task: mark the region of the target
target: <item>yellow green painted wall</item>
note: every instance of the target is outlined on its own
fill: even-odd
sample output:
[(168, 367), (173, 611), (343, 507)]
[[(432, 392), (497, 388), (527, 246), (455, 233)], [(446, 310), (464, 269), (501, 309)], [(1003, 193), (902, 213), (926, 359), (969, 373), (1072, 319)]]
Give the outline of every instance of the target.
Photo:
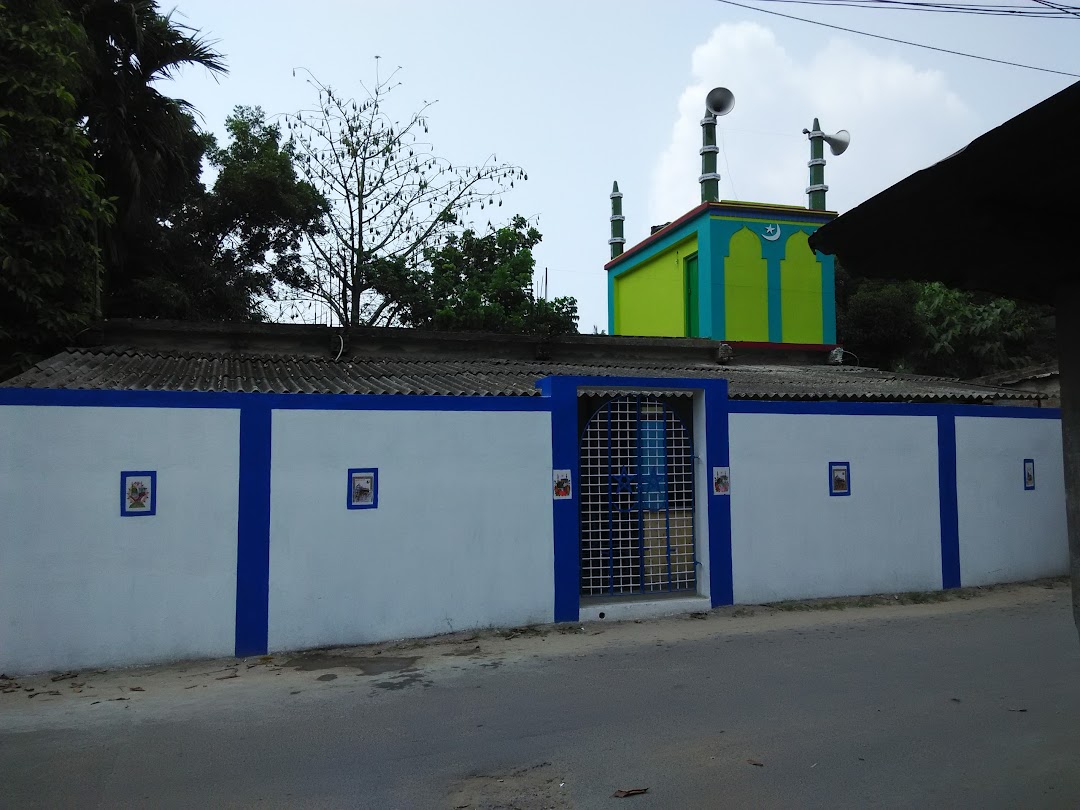
[(685, 259), (697, 251), (697, 234), (689, 239), (669, 248), (614, 279), (615, 334), (626, 335), (679, 337), (688, 335), (686, 320), (687, 308), (687, 282), (685, 276)]
[(780, 283), (782, 322), (782, 341), (786, 343), (820, 344), (823, 338), (822, 273), (821, 264), (808, 244), (808, 233), (797, 231), (786, 240), (785, 258), (780, 262)]
[(733, 341), (757, 341), (764, 342), (769, 340), (768, 276), (767, 262), (762, 256), (761, 242), (754, 232), (744, 227), (732, 235), (728, 255), (724, 263), (724, 338)]

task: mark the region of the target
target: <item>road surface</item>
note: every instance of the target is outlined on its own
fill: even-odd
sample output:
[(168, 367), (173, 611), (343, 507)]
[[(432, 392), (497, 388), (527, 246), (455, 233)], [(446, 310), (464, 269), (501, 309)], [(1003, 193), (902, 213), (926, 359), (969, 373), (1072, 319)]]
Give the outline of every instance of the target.
[[(54, 681), (46, 675), (0, 682), (0, 807), (149, 807), (600, 808), (897, 807), (1080, 807), (1080, 658), (1065, 584), (1052, 586), (1017, 586), (947, 603), (810, 611), (726, 608), (704, 616), (456, 636), (427, 642), (78, 675)], [(648, 787), (646, 794), (616, 800), (613, 791)]]

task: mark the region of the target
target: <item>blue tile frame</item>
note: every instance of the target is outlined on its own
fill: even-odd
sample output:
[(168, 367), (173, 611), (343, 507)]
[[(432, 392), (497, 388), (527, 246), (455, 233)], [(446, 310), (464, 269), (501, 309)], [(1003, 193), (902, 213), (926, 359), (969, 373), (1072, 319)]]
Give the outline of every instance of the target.
[[(374, 509), (378, 508), (378, 493), (379, 489), (378, 474), (378, 468), (349, 468), (347, 478), (347, 498), (346, 505), (349, 510)], [(368, 504), (354, 504), (352, 497), (352, 483), (353, 475), (357, 473), (372, 473), (373, 494), (372, 503)]]
[[(121, 508), (120, 513), (122, 517), (131, 517), (152, 516), (156, 514), (157, 500), (157, 476), (156, 471), (125, 471), (120, 472), (120, 492)], [(150, 499), (147, 510), (135, 510), (127, 508), (126, 479), (137, 476), (150, 479)]]
[[(571, 469), (575, 486), (572, 500), (553, 500), (554, 612), (555, 621), (576, 621), (579, 616), (577, 387), (688, 390), (704, 392), (706, 425), (704, 470), (729, 465), (729, 414), (734, 413), (889, 415), (933, 417), (937, 419), (943, 588), (960, 587), (957, 511), (955, 417), (974, 417), (1030, 419), (1060, 419), (1060, 409), (938, 404), (804, 402), (729, 400), (724, 379), (619, 378), (605, 377), (547, 377), (537, 383), (541, 396), (529, 397), (308, 394), (277, 394), (234, 392), (175, 392), (0, 388), (0, 405), (233, 409), (240, 413), (235, 654), (240, 657), (267, 653), (268, 623), (272, 410), (365, 410), (543, 412), (551, 413), (553, 468)], [(733, 603), (730, 512), (731, 497), (707, 498), (711, 599), (714, 606)], [(153, 510), (156, 514), (157, 481), (154, 475)]]
[[(828, 467), (828, 490), (830, 496), (837, 497), (850, 496), (851, 492), (851, 481), (850, 462), (829, 462)], [(846, 488), (842, 491), (835, 490), (833, 485), (834, 477), (834, 470), (844, 468)]]

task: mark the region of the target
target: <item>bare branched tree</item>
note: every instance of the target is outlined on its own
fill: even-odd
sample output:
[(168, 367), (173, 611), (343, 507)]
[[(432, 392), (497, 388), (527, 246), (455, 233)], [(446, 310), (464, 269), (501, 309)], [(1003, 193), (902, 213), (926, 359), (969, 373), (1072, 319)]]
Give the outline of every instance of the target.
[(377, 71), (373, 86), (362, 85), (365, 96), (359, 100), (344, 96), (309, 73), (307, 80), (317, 93), (318, 107), (285, 116), (295, 142), (298, 168), (329, 202), (326, 234), (309, 236), (308, 281), (294, 298), (329, 310), (340, 325), (393, 325), (399, 308), (393, 294), (405, 278), (423, 268), (425, 249), (437, 249), (471, 214), (502, 205), (501, 194), (528, 177), (520, 167), (498, 163), (493, 154), (480, 166), (456, 166), (434, 154), (427, 140), (429, 101), (403, 123), (393, 119), (387, 108), (389, 94), (399, 86), (396, 69), (387, 79), (380, 78)]

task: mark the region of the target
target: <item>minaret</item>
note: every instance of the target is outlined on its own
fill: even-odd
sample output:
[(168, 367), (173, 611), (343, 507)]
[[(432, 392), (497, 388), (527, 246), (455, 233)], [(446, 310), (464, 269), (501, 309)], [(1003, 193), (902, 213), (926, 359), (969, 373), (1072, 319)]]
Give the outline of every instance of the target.
[(701, 187), (701, 202), (719, 201), (719, 182), (720, 176), (717, 170), (717, 154), (719, 150), (716, 138), (716, 115), (708, 108), (701, 122), (702, 130), (702, 146), (699, 152), (701, 156), (701, 173), (699, 180)]
[(705, 101), (705, 115), (701, 121), (702, 131), (702, 146), (700, 150), (702, 170), (699, 180), (701, 187), (701, 202), (719, 201), (719, 184), (720, 176), (717, 170), (717, 156), (718, 150), (716, 128), (716, 117), (728, 114), (733, 109), (734, 95), (726, 87), (716, 87), (709, 92)]
[(823, 155), (824, 139), (824, 133), (820, 127), (819, 120), (815, 117), (812, 131), (802, 130), (809, 137), (811, 146), (811, 158), (808, 163), (810, 183), (805, 192), (809, 195), (809, 209), (814, 210), (826, 210), (826, 194), (828, 187), (824, 182), (824, 172), (825, 160)]
[(624, 234), (624, 216), (622, 210), (622, 194), (619, 190), (617, 182), (614, 182), (612, 191), (610, 195), (611, 205), (610, 228), (611, 237), (608, 241), (610, 249), (611, 260), (622, 254), (625, 241)]

